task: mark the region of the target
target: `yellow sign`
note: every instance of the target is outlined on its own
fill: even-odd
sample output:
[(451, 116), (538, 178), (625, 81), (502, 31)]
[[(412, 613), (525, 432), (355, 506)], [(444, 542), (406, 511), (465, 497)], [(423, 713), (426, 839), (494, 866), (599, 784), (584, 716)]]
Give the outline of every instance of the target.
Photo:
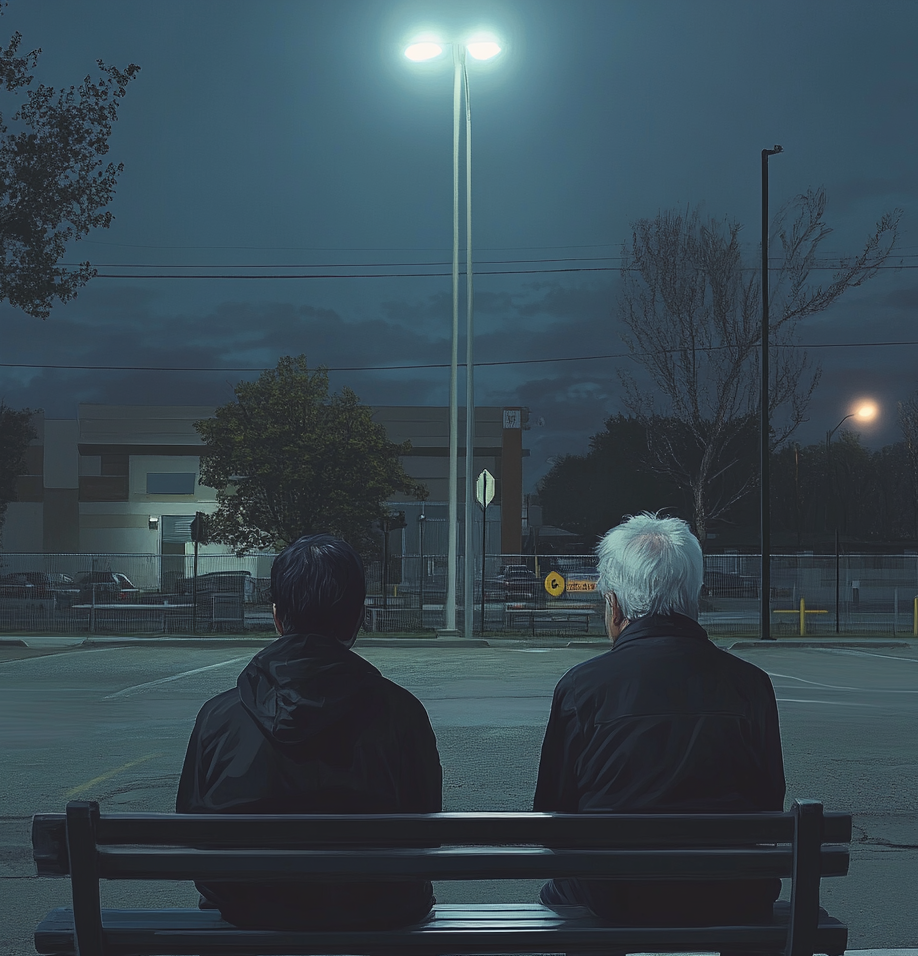
[(544, 587), (548, 594), (556, 598), (565, 592), (566, 583), (564, 577), (556, 571), (553, 571), (546, 576), (544, 583)]
[(594, 591), (596, 588), (596, 582), (589, 580), (572, 580), (567, 582), (566, 589), (568, 592), (581, 591)]

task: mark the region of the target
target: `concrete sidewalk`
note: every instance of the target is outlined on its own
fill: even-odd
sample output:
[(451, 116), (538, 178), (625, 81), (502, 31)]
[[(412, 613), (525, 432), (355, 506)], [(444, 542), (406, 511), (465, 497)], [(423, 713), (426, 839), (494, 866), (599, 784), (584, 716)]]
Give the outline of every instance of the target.
[[(0, 638), (0, 647), (26, 647), (37, 648), (118, 646), (135, 644), (167, 646), (250, 647), (260, 649), (275, 640), (276, 635), (266, 634), (215, 635), (159, 635), (115, 636), (59, 634), (45, 635), (5, 635)], [(354, 649), (365, 647), (432, 648), (474, 648), (507, 646), (564, 647), (595, 647), (597, 654), (608, 648), (609, 642), (601, 637), (574, 639), (567, 637), (508, 637), (498, 634), (489, 634), (485, 638), (459, 639), (453, 638), (359, 637)], [(918, 647), (918, 640), (834, 636), (830, 638), (788, 638), (765, 640), (717, 635), (711, 638), (712, 642), (721, 647), (738, 650), (756, 649), (817, 648), (905, 649)]]

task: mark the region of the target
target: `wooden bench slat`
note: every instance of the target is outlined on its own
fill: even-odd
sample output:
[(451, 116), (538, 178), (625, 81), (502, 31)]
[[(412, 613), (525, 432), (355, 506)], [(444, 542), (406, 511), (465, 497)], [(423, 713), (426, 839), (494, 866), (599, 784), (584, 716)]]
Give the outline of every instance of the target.
[[(652, 816), (607, 815), (495, 814), (471, 814), (389, 815), (378, 817), (357, 814), (347, 820), (336, 816), (264, 816), (257, 820), (237, 815), (111, 814), (100, 818), (97, 836), (100, 844), (121, 845), (155, 844), (229, 846), (288, 847), (300, 845), (358, 845), (420, 843), (459, 845), (464, 843), (525, 844), (598, 848), (603, 847), (736, 845), (742, 843), (790, 843), (793, 838), (793, 815), (784, 813), (738, 814), (726, 817), (704, 814), (660, 814)], [(64, 814), (35, 814), (32, 826), (33, 854), (41, 875), (66, 875), (66, 819)], [(823, 842), (851, 842), (851, 814), (832, 812), (824, 814)]]
[[(404, 849), (400, 850), (246, 850), (132, 849), (101, 847), (97, 857), (100, 877), (110, 879), (199, 880), (203, 881), (238, 880), (284, 882), (289, 880), (346, 882), (350, 881), (425, 878), (433, 880), (543, 879), (590, 875), (635, 879), (690, 879), (781, 878), (790, 876), (794, 859), (792, 848), (657, 850), (554, 850), (537, 847)], [(824, 848), (820, 855), (823, 875), (844, 875), (848, 866), (848, 849)]]
[[(721, 945), (750, 945), (783, 947), (788, 918), (788, 903), (777, 903), (771, 926), (680, 928), (649, 928), (605, 927), (592, 915), (565, 919), (540, 904), (511, 904), (439, 905), (425, 923), (399, 930), (278, 932), (240, 930), (224, 922), (216, 912), (191, 909), (145, 910), (103, 910), (103, 922), (111, 956), (120, 956), (140, 947), (146, 953), (195, 954), (226, 953), (229, 946), (239, 953), (286, 954), (352, 953), (360, 951), (430, 953), (449, 951), (468, 953), (497, 952), (583, 952), (603, 947), (624, 946), (654, 952), (719, 949)], [(51, 912), (36, 932), (37, 951), (58, 956), (74, 952), (72, 911), (58, 908)], [(817, 932), (818, 951), (841, 956), (847, 944), (847, 927), (823, 914)], [(150, 947), (154, 940), (162, 944), (159, 950)]]

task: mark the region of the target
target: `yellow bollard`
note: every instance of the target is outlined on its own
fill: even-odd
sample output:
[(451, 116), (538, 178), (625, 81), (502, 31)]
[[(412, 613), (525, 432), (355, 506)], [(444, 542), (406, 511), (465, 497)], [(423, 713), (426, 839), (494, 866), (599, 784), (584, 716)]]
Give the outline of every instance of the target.
[(799, 618), (799, 633), (801, 637), (806, 635), (806, 620), (805, 616), (806, 612), (805, 605), (805, 601), (802, 597), (800, 601)]

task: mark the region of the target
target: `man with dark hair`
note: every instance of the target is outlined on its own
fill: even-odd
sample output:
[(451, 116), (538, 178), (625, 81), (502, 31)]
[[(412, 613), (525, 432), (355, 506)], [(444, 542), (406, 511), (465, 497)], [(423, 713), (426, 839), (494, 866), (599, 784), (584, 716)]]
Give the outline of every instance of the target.
[[(604, 599), (606, 628), (613, 649), (570, 669), (556, 685), (542, 750), (533, 809), (569, 813), (654, 813), (782, 811), (785, 783), (776, 698), (767, 673), (714, 645), (697, 621), (704, 559), (698, 542), (684, 521), (644, 514), (627, 519), (605, 535), (597, 548), (600, 591)], [(557, 879), (542, 886), (541, 900), (549, 906), (584, 904), (609, 922), (657, 925), (735, 924), (769, 919), (781, 880), (665, 882)]]
[[(181, 813), (425, 813), (441, 811), (441, 770), (435, 737), (425, 708), (412, 694), (387, 679), (351, 650), (364, 615), (365, 577), (361, 559), (349, 545), (326, 534), (302, 537), (275, 558), (271, 576), (275, 623), (280, 637), (254, 657), (237, 679), (236, 687), (209, 700), (199, 712), (186, 754), (175, 809)], [(344, 926), (383, 927), (409, 924), (423, 918), (434, 903), (430, 881), (421, 880), (390, 883), (288, 884), (197, 883), (203, 908), (218, 908), (226, 920), (244, 928), (314, 928)]]

